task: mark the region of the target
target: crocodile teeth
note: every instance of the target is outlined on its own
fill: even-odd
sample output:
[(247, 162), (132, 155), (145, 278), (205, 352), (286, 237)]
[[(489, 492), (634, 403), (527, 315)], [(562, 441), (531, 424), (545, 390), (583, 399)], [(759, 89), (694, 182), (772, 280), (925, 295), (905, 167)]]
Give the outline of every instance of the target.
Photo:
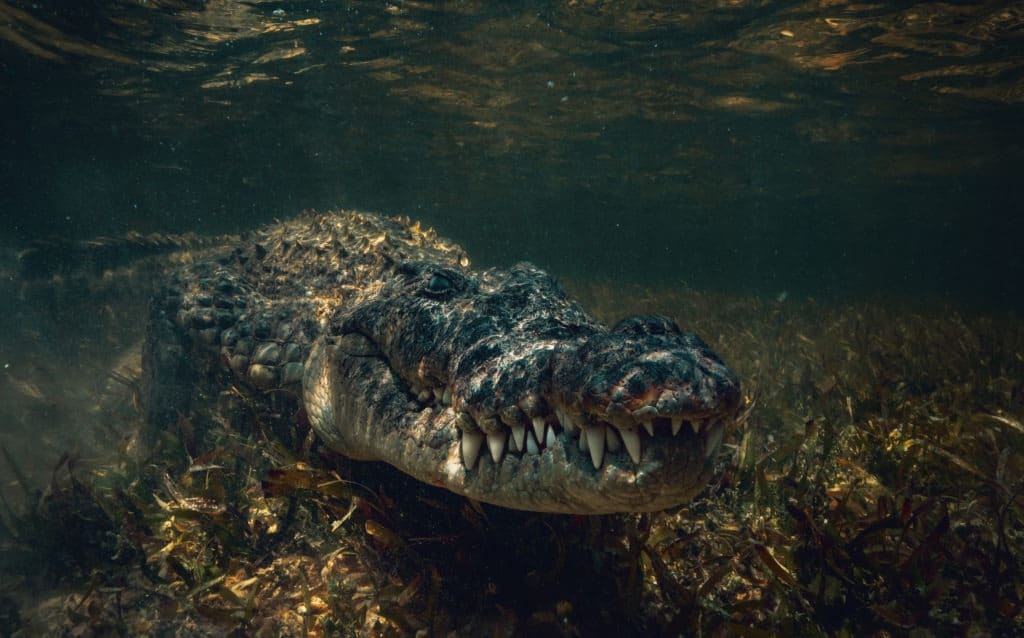
[(505, 447), (507, 434), (503, 429), (498, 431), (487, 434), (487, 442), (492, 458), (496, 465), (500, 460)]
[(544, 417), (536, 416), (531, 419), (532, 427), (538, 441), (544, 440), (544, 436), (545, 422)]
[(515, 449), (520, 451), (524, 449), (526, 430), (525, 426), (521, 425), (513, 425), (511, 426), (513, 444)]
[(611, 427), (605, 427), (605, 439), (606, 449), (610, 452), (614, 453), (619, 451), (622, 446), (620, 438), (616, 433), (618, 429)]
[(641, 444), (639, 435), (636, 431), (620, 430), (619, 433), (626, 448), (630, 456), (635, 463), (640, 463)]
[(472, 469), (476, 463), (479, 452), (484, 439), (484, 434), (477, 432), (467, 432), (463, 431), (461, 444), (464, 464), (467, 470)]
[(449, 387), (445, 387), (442, 398), (443, 405), (447, 406), (451, 404), (451, 391)]
[[(486, 438), (490, 458), (498, 465), (506, 454), (541, 455), (546, 448), (553, 449), (558, 442), (555, 423), (548, 425), (545, 417), (540, 415), (529, 418), (520, 418), (518, 423), (510, 423), (506, 417), (504, 427), (493, 418), (495, 429), (490, 432), (486, 422), (477, 423), (484, 431), (468, 432), (459, 424), (462, 431), (461, 450), (466, 470), (474, 468), (480, 456), (480, 450)], [(583, 454), (588, 455), (595, 470), (600, 470), (604, 464), (606, 453), (617, 454), (624, 450), (635, 464), (641, 463), (643, 448), (640, 426), (653, 437), (655, 429), (654, 418), (638, 418), (630, 429), (621, 429), (602, 421), (588, 422), (585, 417), (558, 410), (555, 415), (565, 432), (577, 434), (577, 447)], [(720, 448), (724, 435), (724, 424), (714, 419), (685, 419), (683, 415), (665, 419), (670, 422), (672, 435), (677, 436), (684, 426), (690, 426), (697, 433), (703, 432), (705, 459), (710, 458)], [(444, 404), (447, 388), (442, 387), (437, 389), (429, 388), (423, 390), (440, 404)], [(641, 416), (650, 416), (646, 410)]]
[(532, 432), (527, 434), (526, 441), (526, 450), (528, 454), (533, 455), (537, 455), (540, 451), (535, 438)]
[(419, 392), (417, 396), (417, 400), (421, 403), (428, 403), (433, 396), (432, 392), (428, 389), (424, 389)]
[(705, 444), (705, 458), (709, 458), (718, 448), (721, 444), (725, 427), (720, 425), (715, 425), (710, 427)]
[(587, 441), (593, 465), (595, 469), (599, 469), (603, 460), (605, 444), (605, 426), (602, 424), (597, 424), (589, 429), (587, 436)]

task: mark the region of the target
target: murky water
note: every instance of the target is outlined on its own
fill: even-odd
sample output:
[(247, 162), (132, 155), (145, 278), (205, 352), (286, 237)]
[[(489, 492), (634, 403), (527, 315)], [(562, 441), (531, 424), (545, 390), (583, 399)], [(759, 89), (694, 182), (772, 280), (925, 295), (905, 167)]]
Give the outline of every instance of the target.
[(307, 208), (351, 207), (417, 216), (463, 243), (481, 266), (529, 259), (559, 274), (825, 297), (882, 293), (952, 300), (989, 307), (1019, 306), (1022, 264), (1016, 245), (1023, 229), (1015, 186), (1022, 163), (1020, 31), (1023, 11), (1018, 3), (693, 2), (431, 3), (190, 1), (77, 3), (0, 3), (4, 150), (0, 171), (5, 234), (17, 241), (54, 233), (82, 237), (136, 230), (216, 232), (242, 229)]
[[(409, 635), (420, 629), (481, 635), (582, 635), (613, 628), (624, 635), (846, 635), (1020, 631), (1024, 444), (1024, 256), (1020, 182), (1024, 167), (1024, 4), (1018, 2), (660, 1), (386, 2), (176, 0), (0, 1), (0, 298), (0, 633), (83, 630), (138, 635), (170, 624), (183, 633), (376, 631), (378, 635)], [(571, 521), (479, 509), (436, 493), (395, 503), (380, 486), (360, 508), (337, 490), (336, 459), (289, 457), (274, 442), (246, 439), (198, 464), (183, 451), (166, 467), (137, 455), (139, 356), (147, 295), (161, 266), (128, 259), (108, 269), (71, 266), (59, 276), (23, 282), (18, 252), (33, 242), (143, 233), (238, 233), (303, 211), (341, 207), (412, 216), (464, 246), (475, 267), (531, 261), (550, 271), (605, 321), (636, 312), (664, 313), (697, 331), (734, 367), (744, 384), (745, 418), (728, 432), (711, 489), (690, 505), (665, 515)], [(285, 470), (268, 489), (266, 466)], [(526, 532), (542, 549), (523, 549)]]

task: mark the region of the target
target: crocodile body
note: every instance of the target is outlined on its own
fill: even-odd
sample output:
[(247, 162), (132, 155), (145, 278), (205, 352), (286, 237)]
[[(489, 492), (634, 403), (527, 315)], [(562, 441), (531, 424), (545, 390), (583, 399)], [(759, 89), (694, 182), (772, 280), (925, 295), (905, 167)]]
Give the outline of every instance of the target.
[(472, 271), (462, 248), (409, 221), (353, 212), (324, 214), (310, 214), (263, 229), (202, 261), (178, 268), (152, 302), (143, 360), (148, 422), (155, 428), (169, 428), (199, 400), (239, 388), (255, 401), (271, 402), (284, 418), (303, 410), (317, 435), (329, 447), (354, 459), (383, 461), (420, 480), (484, 502), (522, 510), (590, 514), (664, 509), (688, 501), (706, 484), (725, 429), (740, 405), (739, 383), (733, 372), (695, 335), (683, 333), (665, 317), (633, 317), (610, 329), (589, 315), (544, 272), (525, 262), (506, 270)]

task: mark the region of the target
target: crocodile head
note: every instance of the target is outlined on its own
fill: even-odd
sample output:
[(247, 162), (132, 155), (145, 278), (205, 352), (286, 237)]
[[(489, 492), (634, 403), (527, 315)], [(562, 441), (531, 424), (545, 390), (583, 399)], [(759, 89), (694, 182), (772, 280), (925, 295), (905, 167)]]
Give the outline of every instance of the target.
[(529, 264), (477, 273), (418, 262), (397, 265), (394, 277), (365, 290), (330, 317), (307, 362), (304, 382), (305, 404), (312, 423), (328, 445), (353, 458), (384, 461), (421, 480), (485, 502), (523, 510), (591, 514), (665, 509), (688, 501), (706, 485), (725, 428), (734, 418), (740, 403), (739, 379), (696, 335), (682, 333), (673, 321), (663, 317), (633, 317), (607, 329), (566, 296), (550, 276)]

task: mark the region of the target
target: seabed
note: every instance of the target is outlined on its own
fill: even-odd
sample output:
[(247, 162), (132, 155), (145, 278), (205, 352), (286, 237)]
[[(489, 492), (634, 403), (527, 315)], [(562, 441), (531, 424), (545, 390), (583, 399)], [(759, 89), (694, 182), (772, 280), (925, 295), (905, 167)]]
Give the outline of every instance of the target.
[[(1017, 317), (967, 313), (939, 304), (913, 307), (898, 300), (840, 304), (574, 282), (565, 286), (606, 321), (645, 311), (668, 314), (699, 334), (741, 375), (747, 405), (740, 420), (726, 435), (714, 481), (690, 504), (657, 514), (578, 517), (513, 512), (468, 501), (404, 478), (385, 466), (355, 463), (320, 450), (311, 436), (283, 440), (239, 398), (231, 418), (214, 418), (217, 445), (210, 451), (193, 450), (191, 414), (149, 451), (138, 445), (138, 329), (113, 330), (130, 309), (90, 297), (97, 311), (79, 340), (67, 325), (26, 327), (24, 316), (6, 338), (4, 459), (0, 459), (0, 635), (513, 636), (865, 636), (1024, 635), (1024, 323)], [(52, 329), (64, 330), (63, 341), (84, 344), (77, 353), (41, 351)], [(83, 362), (100, 351), (105, 373)]]

